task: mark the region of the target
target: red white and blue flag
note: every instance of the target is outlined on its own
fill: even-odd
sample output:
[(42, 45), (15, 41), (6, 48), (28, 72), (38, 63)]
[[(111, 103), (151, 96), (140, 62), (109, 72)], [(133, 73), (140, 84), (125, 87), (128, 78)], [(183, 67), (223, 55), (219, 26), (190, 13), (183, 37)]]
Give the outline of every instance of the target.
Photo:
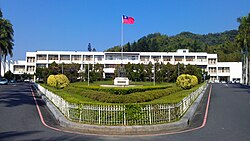
[(122, 23), (125, 24), (134, 24), (134, 18), (133, 17), (129, 17), (124, 15), (122, 17)]

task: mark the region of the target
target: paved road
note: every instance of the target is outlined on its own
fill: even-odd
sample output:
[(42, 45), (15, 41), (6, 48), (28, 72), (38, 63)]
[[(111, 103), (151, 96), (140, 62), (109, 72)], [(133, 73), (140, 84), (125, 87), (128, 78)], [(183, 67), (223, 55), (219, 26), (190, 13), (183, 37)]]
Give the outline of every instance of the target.
[[(67, 133), (53, 130), (44, 126), (41, 122), (34, 102), (29, 84), (20, 83), (12, 85), (0, 86), (0, 140), (49, 140), (53, 141), (62, 140), (131, 140), (153, 140), (176, 141), (213, 141), (217, 140), (222, 141), (250, 141), (250, 87), (242, 86), (238, 84), (214, 84), (212, 90), (211, 99), (206, 126), (203, 128), (189, 132), (169, 135), (165, 134), (154, 136), (151, 135), (147, 136), (129, 136), (125, 137), (111, 136), (105, 136), (83, 135)], [(39, 105), (47, 123), (57, 125), (51, 114), (41, 101), (38, 101)], [(204, 99), (198, 110), (190, 128), (194, 126), (198, 126), (199, 122), (198, 117), (203, 117), (206, 100)]]

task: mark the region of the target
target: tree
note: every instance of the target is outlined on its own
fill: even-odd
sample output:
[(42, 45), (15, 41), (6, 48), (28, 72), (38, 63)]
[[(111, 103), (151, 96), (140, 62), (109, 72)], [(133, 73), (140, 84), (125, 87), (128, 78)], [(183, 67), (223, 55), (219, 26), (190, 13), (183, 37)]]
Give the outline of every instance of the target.
[(96, 52), (96, 49), (94, 48), (91, 50), (94, 52)]
[(250, 14), (249, 12), (248, 16), (244, 16), (237, 19), (237, 20), (240, 24), (238, 29), (239, 31), (237, 36), (236, 37), (236, 42), (237, 42), (239, 47), (240, 47), (244, 54), (243, 61), (243, 80), (245, 84), (248, 84), (249, 82), (249, 59), (249, 54), (248, 54), (250, 46)]
[(151, 61), (148, 63), (149, 64), (145, 66), (145, 69), (146, 67), (145, 72), (146, 70), (145, 75), (148, 76), (148, 80), (151, 82), (153, 76), (152, 69), (153, 69), (153, 65)]
[[(70, 82), (76, 82), (79, 77), (80, 74), (78, 73), (80, 69), (80, 64), (73, 63), (71, 64), (64, 64), (63, 67), (63, 71), (64, 69), (63, 74), (64, 74), (66, 75)], [(61, 67), (60, 70), (62, 69)], [(60, 74), (60, 71), (59, 72)]]
[(4, 78), (5, 78), (9, 81), (13, 79), (14, 78), (14, 74), (10, 71), (8, 71), (4, 74)]
[[(2, 57), (4, 57), (4, 62), (6, 62), (6, 56), (10, 55), (11, 56), (13, 55), (12, 50), (14, 45), (13, 41), (14, 43), (13, 35), (14, 37), (14, 32), (13, 27), (10, 21), (6, 19), (3, 18), (3, 15), (0, 8), (0, 77), (1, 75), (1, 69)], [(5, 63), (4, 65), (4, 70), (5, 68)]]
[(91, 52), (92, 51), (91, 44), (90, 42), (88, 45), (88, 51)]

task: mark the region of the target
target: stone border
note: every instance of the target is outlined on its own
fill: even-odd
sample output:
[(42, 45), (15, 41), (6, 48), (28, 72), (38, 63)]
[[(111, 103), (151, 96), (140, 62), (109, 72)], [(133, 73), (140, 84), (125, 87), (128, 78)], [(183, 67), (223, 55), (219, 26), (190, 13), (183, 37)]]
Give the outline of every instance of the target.
[(202, 98), (208, 87), (208, 83), (207, 85), (203, 90), (202, 92), (189, 108), (182, 118), (179, 121), (170, 123), (153, 125), (146, 125), (126, 126), (110, 126), (94, 125), (84, 124), (73, 122), (68, 120), (52, 102), (43, 94), (36, 88), (36, 90), (39, 94), (46, 105), (52, 113), (54, 116), (59, 122), (60, 126), (68, 128), (72, 128), (70, 129), (75, 130), (85, 133), (102, 134), (108, 135), (106, 134), (113, 135), (132, 135), (139, 134), (152, 133), (156, 133), (160, 131), (169, 131), (181, 129), (185, 128), (189, 125), (189, 121), (192, 119), (195, 112), (197, 108), (200, 103)]

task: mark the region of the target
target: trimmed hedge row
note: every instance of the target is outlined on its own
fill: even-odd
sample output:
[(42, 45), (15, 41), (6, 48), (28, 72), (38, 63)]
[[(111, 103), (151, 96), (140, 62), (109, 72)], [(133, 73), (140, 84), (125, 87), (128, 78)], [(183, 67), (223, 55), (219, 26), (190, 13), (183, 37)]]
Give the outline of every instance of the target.
[(139, 92), (151, 91), (152, 90), (164, 89), (172, 87), (173, 86), (152, 86), (136, 87), (127, 87), (123, 88), (119, 87), (114, 87), (110, 88), (97, 86), (74, 86), (72, 87), (77, 87), (91, 90), (103, 92), (107, 92), (113, 94), (119, 95), (123, 95)]
[(138, 103), (151, 101), (155, 99), (157, 99), (161, 97), (166, 96), (181, 90), (181, 88), (177, 87), (172, 87), (172, 88), (157, 90), (148, 91), (142, 92), (137, 92), (132, 94), (124, 95), (117, 95), (109, 93), (97, 91), (91, 90), (84, 90), (80, 93), (85, 97), (87, 97), (100, 102), (113, 103)]

